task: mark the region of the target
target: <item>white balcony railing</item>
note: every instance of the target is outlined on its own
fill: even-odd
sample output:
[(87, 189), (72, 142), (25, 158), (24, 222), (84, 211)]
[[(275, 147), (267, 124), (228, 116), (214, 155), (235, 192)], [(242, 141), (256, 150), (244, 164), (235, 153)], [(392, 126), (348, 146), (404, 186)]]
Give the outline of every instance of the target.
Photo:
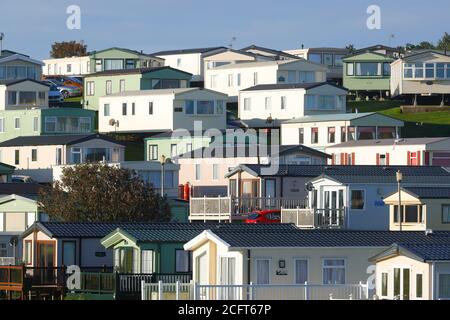
[(291, 223), (295, 224), (298, 228), (341, 228), (345, 227), (345, 208), (339, 209), (306, 209), (298, 208), (292, 209), (286, 208), (282, 208), (281, 213), (281, 219), (282, 223)]
[(242, 197), (238, 198), (234, 197), (214, 197), (212, 198), (205, 197), (201, 198), (190, 198), (190, 220), (204, 220), (229, 221), (239, 219), (245, 219), (248, 214), (256, 210), (281, 210), (281, 208), (305, 208), (306, 202), (303, 200), (296, 198), (281, 198), (259, 197)]
[(298, 284), (282, 284), (260, 285), (251, 284), (237, 285), (203, 285), (191, 282), (189, 283), (164, 283), (160, 282), (155, 284), (147, 283), (143, 281), (141, 285), (142, 287), (142, 300), (365, 300), (373, 298), (367, 284), (361, 282), (357, 284), (332, 285)]

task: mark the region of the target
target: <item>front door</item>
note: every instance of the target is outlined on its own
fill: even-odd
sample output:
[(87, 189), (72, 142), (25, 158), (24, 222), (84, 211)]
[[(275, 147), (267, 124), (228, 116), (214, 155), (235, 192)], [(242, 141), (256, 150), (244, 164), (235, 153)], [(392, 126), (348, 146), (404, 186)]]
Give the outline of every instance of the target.
[(323, 209), (322, 215), (323, 223), (332, 226), (339, 226), (343, 223), (344, 205), (344, 189), (324, 189)]
[(266, 179), (265, 182), (265, 189), (266, 205), (267, 208), (274, 208), (276, 205), (275, 199), (276, 197), (276, 180), (274, 179)]
[(405, 300), (410, 300), (410, 280), (411, 270), (408, 268), (394, 268), (394, 284), (393, 282), (394, 288), (394, 299)]
[(55, 266), (56, 268), (55, 253), (55, 241), (37, 241), (37, 263), (36, 265), (38, 273), (35, 274), (35, 276), (39, 276), (40, 280), (40, 284), (53, 284), (56, 279), (56, 271)]

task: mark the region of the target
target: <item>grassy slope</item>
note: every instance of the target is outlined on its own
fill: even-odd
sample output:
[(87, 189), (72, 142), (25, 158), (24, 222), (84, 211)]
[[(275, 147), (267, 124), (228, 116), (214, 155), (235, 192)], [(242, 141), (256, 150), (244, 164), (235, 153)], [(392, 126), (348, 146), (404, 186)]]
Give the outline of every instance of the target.
[(359, 112), (379, 112), (386, 115), (405, 121), (420, 123), (432, 124), (441, 125), (450, 125), (450, 107), (447, 111), (437, 112), (433, 112), (415, 113), (407, 114), (401, 113), (400, 109), (401, 101), (373, 101), (353, 102), (353, 101), (348, 103), (348, 108), (354, 112), (357, 107)]

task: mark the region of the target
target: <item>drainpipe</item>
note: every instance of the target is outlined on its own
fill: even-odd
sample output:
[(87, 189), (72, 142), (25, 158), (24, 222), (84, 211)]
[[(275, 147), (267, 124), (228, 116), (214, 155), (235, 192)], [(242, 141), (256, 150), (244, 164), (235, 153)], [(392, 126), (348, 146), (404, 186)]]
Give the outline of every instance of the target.
[(431, 268), (431, 300), (435, 300), (435, 263), (433, 260)]
[(251, 252), (249, 248), (247, 251), (247, 261), (248, 259), (247, 268), (247, 284), (250, 285), (251, 275)]

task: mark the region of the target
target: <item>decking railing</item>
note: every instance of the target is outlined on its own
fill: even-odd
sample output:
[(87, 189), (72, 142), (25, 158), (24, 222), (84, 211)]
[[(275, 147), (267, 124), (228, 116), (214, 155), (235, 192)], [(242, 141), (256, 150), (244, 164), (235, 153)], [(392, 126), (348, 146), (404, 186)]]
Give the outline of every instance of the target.
[(8, 266), (12, 265), (12, 266), (16, 265), (16, 258), (12, 257), (0, 257), (0, 266)]
[(345, 216), (346, 210), (345, 208), (341, 209), (306, 209), (298, 208), (292, 209), (286, 208), (282, 208), (281, 213), (281, 217), (282, 223), (293, 223), (300, 228), (344, 228), (346, 224)]
[(373, 298), (369, 294), (368, 285), (361, 282), (358, 284), (336, 285), (294, 284), (290, 285), (257, 285), (253, 284), (241, 285), (203, 285), (191, 283), (163, 283), (151, 284), (142, 282), (142, 300), (364, 300)]
[(190, 198), (190, 211), (189, 220), (202, 220), (206, 221), (210, 220), (219, 221), (230, 221), (234, 220), (245, 219), (250, 212), (257, 210), (274, 210), (284, 208), (305, 208), (306, 204), (305, 200), (294, 198), (247, 197), (218, 197), (210, 198), (205, 197), (201, 198)]

